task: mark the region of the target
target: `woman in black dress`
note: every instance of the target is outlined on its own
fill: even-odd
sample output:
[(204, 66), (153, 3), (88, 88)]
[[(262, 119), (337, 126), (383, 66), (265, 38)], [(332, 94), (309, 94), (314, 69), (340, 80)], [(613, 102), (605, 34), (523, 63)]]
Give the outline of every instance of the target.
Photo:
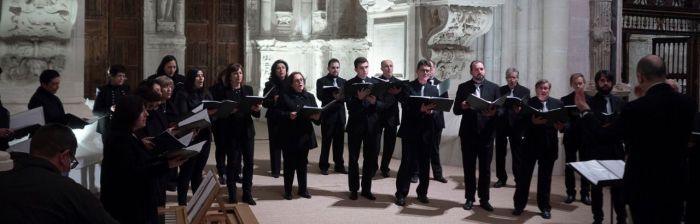
[[(244, 84), (245, 83), (242, 64), (229, 64), (222, 74), (223, 87), (212, 93), (213, 99), (218, 101), (225, 100), (229, 100), (239, 102), (238, 107), (225, 119), (220, 119), (215, 123), (214, 131), (216, 147), (226, 152), (226, 178), (229, 196), (229, 202), (233, 203), (237, 203), (236, 189), (236, 182), (241, 182), (243, 191), (242, 196), (242, 201), (254, 206), (257, 203), (253, 200), (252, 193), (253, 160), (255, 129), (253, 123), (252, 117), (260, 117), (260, 105), (251, 105), (246, 103), (246, 96), (254, 96), (252, 87)], [(239, 173), (241, 157), (243, 162), (243, 174), (241, 179), (234, 177)]]
[(287, 62), (283, 60), (278, 60), (273, 63), (268, 81), (265, 83), (263, 93), (266, 97), (263, 102), (263, 106), (268, 109), (265, 115), (267, 121), (270, 151), (271, 171), (271, 176), (278, 179), (280, 172), (281, 156), (283, 145), (281, 141), (282, 134), (278, 124), (279, 122), (275, 120), (275, 106), (279, 100), (279, 95), (284, 92), (284, 87), (283, 82), (287, 76), (287, 73), (289, 69)]
[[(203, 178), (202, 173), (209, 156), (211, 140), (211, 132), (209, 127), (198, 131), (192, 142), (197, 142), (206, 141), (199, 154), (186, 162), (180, 167), (180, 171), (178, 175), (177, 198), (180, 205), (186, 205), (187, 201), (187, 191), (191, 182), (192, 189), (193, 193), (197, 190)], [(201, 104), (203, 100), (209, 100), (213, 99), (205, 87), (204, 89), (205, 76), (202, 70), (196, 68), (188, 71), (185, 80), (184, 90), (179, 92), (175, 97), (175, 106), (180, 114), (184, 114), (188, 113)]]
[(306, 114), (302, 114), (301, 110), (304, 106), (317, 107), (316, 101), (314, 95), (305, 90), (305, 80), (303, 75), (299, 72), (293, 72), (287, 79), (286, 83), (289, 88), (281, 96), (276, 110), (281, 130), (290, 130), (282, 136), (281, 142), (286, 146), (283, 148), (284, 166), (284, 198), (288, 200), (292, 198), (291, 192), (295, 172), (297, 173), (298, 189), (298, 195), (305, 198), (312, 198), (307, 189), (306, 178), (307, 174), (308, 154), (309, 150), (317, 147), (316, 136), (312, 124), (320, 125), (320, 113)]
[(107, 137), (107, 133), (110, 129), (110, 123), (115, 104), (122, 97), (130, 93), (130, 87), (124, 83), (127, 79), (126, 74), (126, 68), (120, 64), (117, 64), (110, 66), (109, 73), (110, 78), (107, 84), (98, 88), (97, 96), (96, 96), (93, 109), (93, 114), (98, 117), (103, 117), (98, 121), (97, 132), (102, 135), (103, 144)]
[(143, 128), (146, 124), (147, 113), (144, 107), (144, 101), (136, 96), (125, 96), (117, 102), (111, 126), (111, 131), (106, 141), (101, 173), (101, 200), (106, 210), (121, 223), (158, 223), (157, 209), (158, 205), (158, 178), (168, 172), (168, 168), (177, 167), (183, 162), (178, 158), (168, 160), (155, 158), (149, 153), (147, 148), (135, 134), (136, 130)]

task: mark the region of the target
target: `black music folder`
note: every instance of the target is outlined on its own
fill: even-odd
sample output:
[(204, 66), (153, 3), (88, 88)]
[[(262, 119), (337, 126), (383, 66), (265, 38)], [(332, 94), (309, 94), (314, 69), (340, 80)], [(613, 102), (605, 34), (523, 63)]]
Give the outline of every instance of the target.
[(21, 138), (34, 132), (40, 127), (45, 124), (44, 116), (43, 111), (43, 107), (39, 107), (14, 114), (10, 116), (10, 123), (9, 128), (13, 130), (13, 139)]
[(85, 120), (84, 119), (70, 113), (68, 113), (64, 115), (64, 119), (69, 127), (72, 129), (82, 129), (86, 126), (94, 123), (99, 119), (103, 117), (98, 117)]
[(448, 112), (450, 111), (454, 102), (454, 99), (448, 98), (439, 97), (421, 96), (411, 96), (410, 95), (409, 100), (414, 101), (419, 104), (426, 104), (435, 103), (436, 105), (435, 110), (443, 111)]
[(498, 106), (502, 106), (506, 100), (506, 96), (503, 96), (499, 98), (492, 102), (481, 98), (473, 94), (470, 94), (467, 98), (466, 100), (469, 105), (471, 109), (480, 111), (482, 110), (486, 110), (492, 107)]
[(217, 109), (217, 112), (211, 116), (212, 118), (219, 119), (228, 117), (234, 110), (238, 107), (239, 103), (235, 101), (228, 100), (218, 101), (208, 100), (204, 100), (203, 102), (202, 100), (203, 107), (207, 109)]
[(570, 119), (570, 112), (571, 108), (567, 107), (563, 107), (550, 110), (546, 111), (546, 112), (539, 109), (536, 109), (526, 104), (523, 108), (523, 112), (527, 114), (533, 114), (536, 116), (541, 117), (547, 120), (547, 124), (551, 125), (558, 121), (564, 123), (568, 122)]
[(211, 126), (211, 122), (209, 118), (208, 111), (206, 110), (200, 110), (200, 111), (182, 120), (177, 123), (177, 127), (175, 130), (175, 136), (180, 137), (187, 133), (192, 132), (193, 129), (203, 129)]
[(590, 161), (573, 162), (566, 164), (571, 167), (582, 176), (595, 185), (600, 186), (615, 186), (622, 185), (625, 165), (625, 162), (622, 160), (588, 160)]

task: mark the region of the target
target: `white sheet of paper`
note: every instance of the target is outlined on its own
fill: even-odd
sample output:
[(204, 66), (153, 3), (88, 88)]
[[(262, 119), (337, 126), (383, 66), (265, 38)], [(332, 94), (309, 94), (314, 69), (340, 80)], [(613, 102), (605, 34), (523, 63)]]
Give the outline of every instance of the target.
[(10, 129), (18, 129), (26, 127), (37, 124), (41, 125), (45, 125), (45, 120), (43, 111), (43, 107), (38, 107), (33, 109), (25, 111), (10, 116)]

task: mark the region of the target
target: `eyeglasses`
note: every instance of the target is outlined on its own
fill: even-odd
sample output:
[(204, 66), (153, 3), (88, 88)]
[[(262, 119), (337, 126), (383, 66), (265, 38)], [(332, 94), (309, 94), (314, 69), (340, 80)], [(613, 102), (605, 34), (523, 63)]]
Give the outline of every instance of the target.
[(79, 165), (79, 161), (74, 157), (70, 157), (72, 158), (71, 160), (70, 169), (74, 169)]

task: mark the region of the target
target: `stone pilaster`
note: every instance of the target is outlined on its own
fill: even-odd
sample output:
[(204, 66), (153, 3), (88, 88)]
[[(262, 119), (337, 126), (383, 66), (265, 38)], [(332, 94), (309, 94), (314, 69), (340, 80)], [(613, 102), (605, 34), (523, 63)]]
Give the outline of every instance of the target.
[(185, 23), (185, 15), (184, 0), (148, 0), (144, 2), (144, 47), (143, 78), (155, 73), (158, 66), (164, 55), (172, 55), (176, 57), (178, 61), (178, 65), (181, 73), (185, 71), (185, 51), (186, 43), (184, 31)]

